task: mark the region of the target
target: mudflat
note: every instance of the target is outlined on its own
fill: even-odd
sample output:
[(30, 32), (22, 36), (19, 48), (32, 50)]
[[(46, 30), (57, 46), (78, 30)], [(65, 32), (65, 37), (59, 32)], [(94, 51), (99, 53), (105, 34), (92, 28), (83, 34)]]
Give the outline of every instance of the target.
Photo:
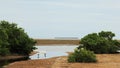
[(40, 46), (41, 45), (49, 45), (58, 44), (56, 45), (60, 44), (64, 44), (75, 45), (79, 45), (80, 40), (62, 40), (50, 39), (35, 39), (37, 43), (35, 44)]

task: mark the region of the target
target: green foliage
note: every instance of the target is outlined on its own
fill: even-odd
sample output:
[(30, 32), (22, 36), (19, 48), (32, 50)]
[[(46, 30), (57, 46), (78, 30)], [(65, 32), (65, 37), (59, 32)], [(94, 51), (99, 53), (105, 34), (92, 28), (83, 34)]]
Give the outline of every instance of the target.
[(84, 62), (82, 63), (88, 62), (86, 63), (91, 62), (97, 62), (95, 54), (91, 51), (87, 50), (83, 48), (79, 48), (81, 49), (77, 49), (73, 52), (75, 53), (73, 53), (68, 56), (68, 62)]
[(103, 37), (108, 40), (112, 40), (112, 39), (115, 35), (115, 34), (109, 31), (104, 32), (106, 31), (101, 31), (99, 34), (100, 37)]
[(5, 56), (9, 54), (10, 54), (9, 49), (5, 48), (0, 48), (0, 54), (1, 56)]
[(68, 58), (68, 62), (76, 62), (76, 59), (74, 58), (76, 58), (74, 53), (73, 53), (69, 55)]
[(6, 21), (1, 21), (0, 24), (0, 48), (5, 48), (5, 50), (7, 53), (6, 49), (7, 50), (11, 53), (19, 54), (24, 55), (30, 55), (28, 54), (36, 48), (34, 48), (35, 42), (32, 38), (28, 38), (30, 37), (26, 34), (28, 33), (25, 33), (23, 29), (17, 26), (18, 25), (14, 23), (10, 23)]
[[(81, 39), (81, 44), (85, 45), (81, 47), (83, 47), (87, 49), (87, 50), (94, 51), (96, 53), (102, 54), (105, 53), (116, 53), (116, 51), (120, 48), (117, 46), (120, 46), (119, 42), (115, 40), (112, 40), (113, 36), (115, 36), (115, 34), (111, 32), (105, 32), (103, 31), (98, 34), (96, 33), (89, 34), (85, 36), (85, 37)], [(82, 46), (77, 47), (79, 48)]]
[(0, 30), (0, 55), (4, 56), (9, 54), (8, 45), (9, 45), (7, 40), (8, 38), (8, 36), (5, 30), (1, 29)]

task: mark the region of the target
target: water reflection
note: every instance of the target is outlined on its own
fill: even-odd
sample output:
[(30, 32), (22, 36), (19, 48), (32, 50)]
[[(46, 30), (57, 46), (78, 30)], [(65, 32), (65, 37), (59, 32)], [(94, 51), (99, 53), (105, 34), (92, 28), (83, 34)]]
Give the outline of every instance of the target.
[(78, 45), (49, 45), (51, 46), (47, 45), (45, 46), (35, 46), (39, 49), (35, 50), (36, 51), (40, 52), (36, 54), (29, 57), (31, 59), (42, 59), (54, 57), (61, 56), (65, 56), (69, 55), (65, 52), (73, 52), (76, 47), (78, 47)]

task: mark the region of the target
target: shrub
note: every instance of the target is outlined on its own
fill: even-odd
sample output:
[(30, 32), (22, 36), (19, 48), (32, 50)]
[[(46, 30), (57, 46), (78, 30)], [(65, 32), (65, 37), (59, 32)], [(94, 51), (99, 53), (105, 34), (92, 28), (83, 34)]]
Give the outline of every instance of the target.
[(8, 49), (6, 48), (0, 48), (0, 54), (1, 56), (5, 56), (9, 54), (10, 53)]
[(18, 25), (14, 23), (10, 23), (6, 21), (0, 21), (0, 48), (1, 48), (0, 52), (2, 52), (0, 54), (1, 56), (3, 51), (7, 53), (8, 50), (11, 54), (27, 55), (28, 55), (36, 48), (34, 46), (36, 42), (35, 41), (34, 39), (30, 38), (24, 30), (24, 29), (21, 28), (17, 26)]
[(87, 50), (83, 48), (79, 49), (76, 49), (72, 55), (71, 53), (68, 57), (68, 62), (84, 62), (82, 63), (87, 62), (96, 62), (97, 61), (96, 58), (95, 54), (91, 51)]
[[(87, 50), (94, 51), (94, 53), (101, 54), (107, 53), (105, 54), (112, 53), (116, 53), (117, 49), (118, 51), (120, 47), (119, 48), (120, 44), (118, 41), (112, 40), (113, 36), (115, 36), (114, 33), (110, 32), (105, 32), (103, 31), (98, 34), (96, 33), (89, 34), (85, 36), (85, 37), (81, 39), (81, 44), (83, 44), (83, 46), (82, 47), (87, 49)], [(80, 45), (78, 48), (82, 48), (81, 47)]]
[(68, 62), (76, 62), (74, 53), (73, 53), (69, 55), (68, 58)]

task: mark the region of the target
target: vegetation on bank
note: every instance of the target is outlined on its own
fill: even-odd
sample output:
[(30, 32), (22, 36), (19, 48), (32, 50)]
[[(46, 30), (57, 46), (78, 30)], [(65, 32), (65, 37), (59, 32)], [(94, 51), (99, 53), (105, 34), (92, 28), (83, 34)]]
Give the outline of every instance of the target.
[(76, 48), (74, 52), (75, 53), (70, 54), (68, 57), (68, 62), (88, 62), (86, 63), (93, 62), (97, 62), (96, 58), (96, 54), (95, 56), (94, 52), (87, 50), (83, 48), (80, 49)]
[(116, 41), (118, 40), (113, 40), (113, 38), (115, 35), (115, 34), (109, 31), (104, 32), (106, 31), (102, 31), (98, 33), (94, 33), (86, 35), (85, 37), (81, 39), (81, 44), (83, 44), (83, 46), (79, 46), (78, 48), (86, 48), (87, 50), (94, 51), (94, 53), (101, 54), (113, 54), (117, 52), (120, 48), (120, 42)]
[[(86, 63), (91, 62), (97, 62), (96, 55), (94, 54), (112, 54), (116, 53), (119, 49), (120, 51), (120, 42), (117, 41), (112, 38), (116, 35), (115, 34), (109, 31), (102, 31), (98, 33), (95, 33), (89, 34), (82, 38), (80, 42), (81, 45), (75, 49), (74, 53), (70, 54), (68, 57), (68, 62), (88, 62)], [(36, 42), (25, 33), (24, 29), (20, 27), (16, 26), (18, 25), (14, 23), (10, 23), (6, 21), (0, 21), (0, 56), (4, 56), (12, 54), (25, 55), (29, 55), (35, 48), (34, 46)]]
[(31, 38), (26, 34), (28, 33), (25, 33), (24, 29), (20, 27), (16, 26), (18, 25), (14, 23), (10, 23), (6, 21), (0, 21), (0, 56), (5, 56), (11, 54), (25, 55), (29, 55), (29, 53), (30, 53), (36, 48), (34, 46), (36, 42)]
[(115, 34), (109, 31), (102, 31), (98, 33), (95, 33), (89, 34), (82, 38), (80, 42), (80, 44), (83, 44), (81, 45), (77, 48), (78, 49), (74, 51), (74, 53), (69, 55), (68, 58), (68, 62), (96, 62), (97, 61), (94, 53), (99, 54), (112, 54), (117, 53), (118, 50), (120, 50), (120, 42), (116, 41), (118, 40), (113, 40), (113, 38), (115, 35)]

